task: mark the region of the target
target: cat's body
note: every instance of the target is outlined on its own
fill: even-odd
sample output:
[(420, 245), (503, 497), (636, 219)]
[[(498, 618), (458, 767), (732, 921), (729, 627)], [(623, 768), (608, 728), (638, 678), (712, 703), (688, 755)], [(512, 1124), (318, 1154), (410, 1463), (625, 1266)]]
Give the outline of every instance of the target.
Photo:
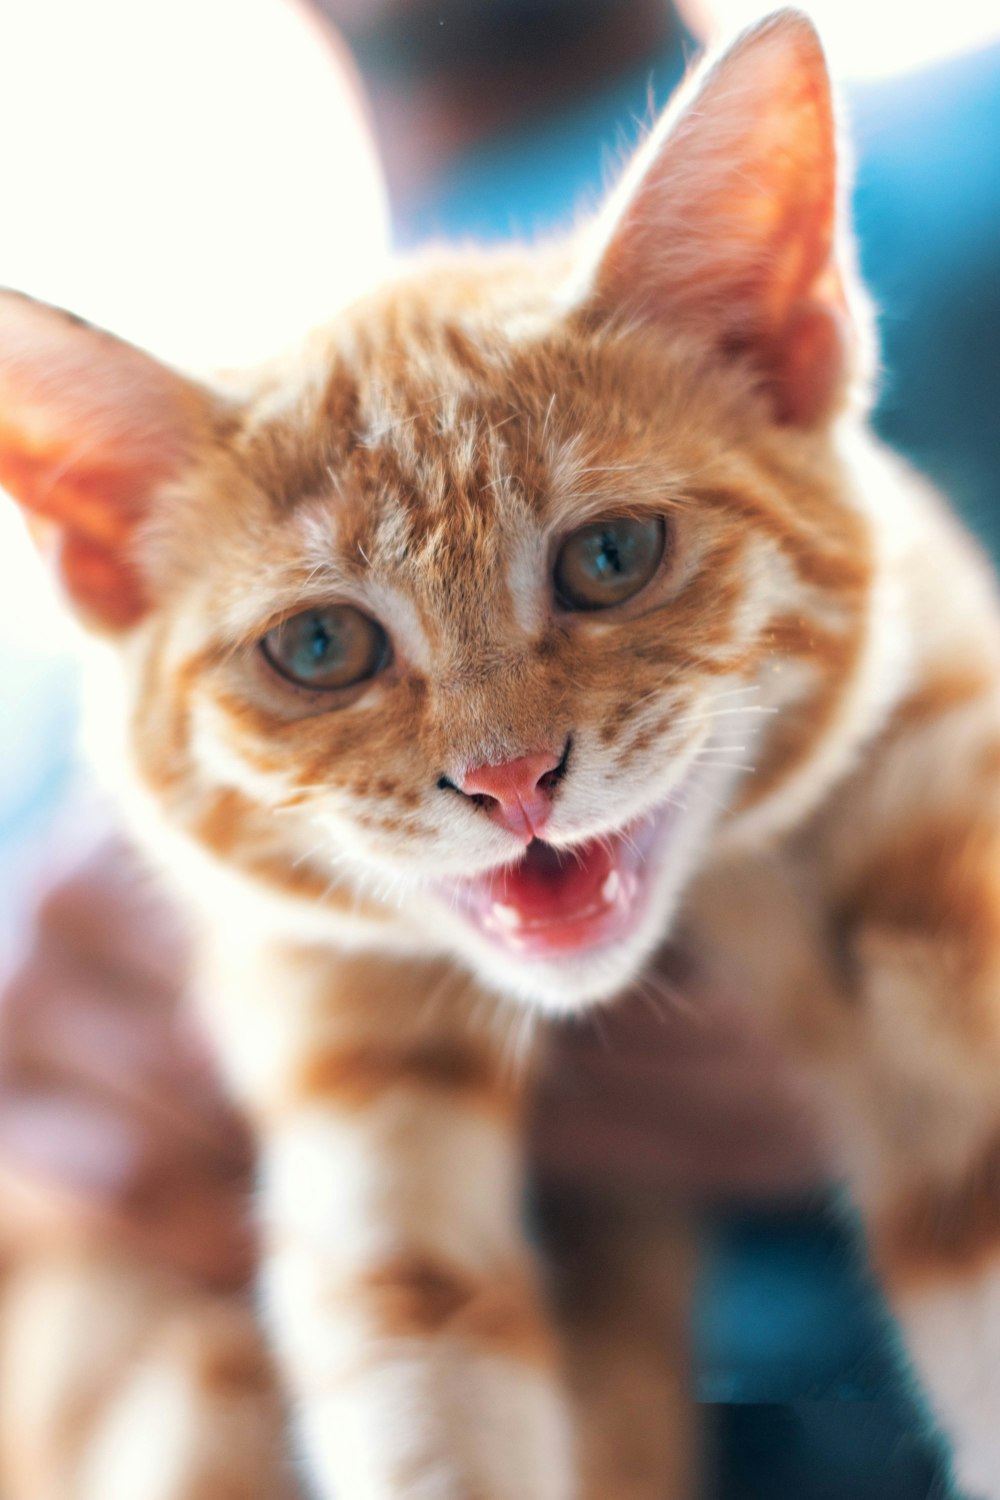
[[(443, 256), (408, 268), (288, 364), (209, 393), (127, 348), (13, 296), (0, 303), (0, 479), (30, 507), (63, 526), (62, 576), (78, 607), (111, 637), (124, 697), (119, 719), (137, 814), (206, 919), (203, 996), (222, 1063), (260, 1138), (265, 1308), (318, 1495), (394, 1500), (536, 1500), (662, 1492), (672, 1455), (629, 1425), (582, 1428), (590, 1458), (579, 1473), (557, 1342), (521, 1223), (520, 1120), (530, 1069), (510, 1049), (520, 1005), (560, 1014), (612, 996), (640, 978), (668, 933), (738, 988), (816, 1084), (836, 1158), (865, 1216), (876, 1260), (972, 1494), (1000, 1498), (997, 1127), (1000, 1122), (1000, 611), (984, 564), (936, 501), (862, 429), (863, 341), (835, 255), (832, 117), (821, 56), (808, 23), (789, 13), (754, 31), (708, 75), (697, 105), (657, 130), (596, 228), (565, 250)], [(669, 1353), (608, 1297), (605, 1281), (582, 1274), (572, 1322), (590, 1356), (568, 1359), (606, 1420), (616, 1380), (594, 1389), (594, 1368), (673, 1382)], [(669, 1227), (628, 1214), (632, 1273)]]

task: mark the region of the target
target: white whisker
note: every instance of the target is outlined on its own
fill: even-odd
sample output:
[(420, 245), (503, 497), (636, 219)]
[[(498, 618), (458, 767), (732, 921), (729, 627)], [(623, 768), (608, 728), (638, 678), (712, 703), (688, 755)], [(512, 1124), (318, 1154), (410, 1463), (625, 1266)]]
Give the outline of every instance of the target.
[(297, 856), (292, 862), (291, 869), (296, 870), (313, 859), (324, 847), (326, 841), (324, 840)]

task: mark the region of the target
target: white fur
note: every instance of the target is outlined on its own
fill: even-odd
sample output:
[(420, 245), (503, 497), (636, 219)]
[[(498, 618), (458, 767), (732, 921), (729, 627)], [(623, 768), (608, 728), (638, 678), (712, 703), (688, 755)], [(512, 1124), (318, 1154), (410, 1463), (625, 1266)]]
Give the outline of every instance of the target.
[[(154, 1500), (182, 1500), (188, 1492), (190, 1458), (199, 1446), (197, 1430), (201, 1423), (203, 1398), (192, 1384), (189, 1370), (165, 1360), (150, 1360), (136, 1368), (115, 1401), (110, 1404), (81, 1462), (79, 1500)], [(156, 1461), (150, 1461), (155, 1446)]]
[(334, 1274), (349, 1275), (404, 1246), (435, 1255), (477, 1274), (520, 1252), (520, 1176), (517, 1152), (509, 1124), (475, 1107), (464, 1108), (450, 1097), (438, 1098), (429, 1089), (392, 1088), (367, 1108), (349, 1108), (339, 1117), (331, 1103), (302, 1109), (276, 1128), (266, 1146), (262, 1164), (263, 1210), (267, 1224), (321, 1253)]
[(432, 1347), (408, 1348), (403, 1343), (379, 1352), (369, 1347), (348, 1378), (335, 1379), (302, 1409), (302, 1432), (324, 1491), (356, 1500), (461, 1500), (473, 1493), (499, 1500), (572, 1500), (575, 1490), (569, 1418), (563, 1399), (552, 1377), (499, 1358), (475, 1354), (458, 1341), (443, 1335)]
[(303, 1109), (273, 1133), (263, 1159), (264, 1220), (277, 1245), (266, 1261), (263, 1288), (270, 1320), (301, 1400), (300, 1426), (321, 1492), (374, 1500), (460, 1500), (469, 1493), (488, 1494), (492, 1500), (570, 1500), (573, 1488), (568, 1416), (553, 1376), (486, 1353), (454, 1336), (401, 1337), (389, 1342), (370, 1324), (362, 1296), (351, 1294), (351, 1281), (402, 1251), (428, 1254), (485, 1280), (525, 1259), (519, 1231), (520, 1185), (510, 1127), (479, 1112), (410, 1088), (396, 1088), (368, 1107), (337, 1118), (329, 1105)]
[(1000, 1263), (995, 1262), (966, 1280), (948, 1282), (906, 1295), (897, 1305), (903, 1328), (932, 1405), (953, 1442), (956, 1478), (970, 1500), (1000, 1500)]

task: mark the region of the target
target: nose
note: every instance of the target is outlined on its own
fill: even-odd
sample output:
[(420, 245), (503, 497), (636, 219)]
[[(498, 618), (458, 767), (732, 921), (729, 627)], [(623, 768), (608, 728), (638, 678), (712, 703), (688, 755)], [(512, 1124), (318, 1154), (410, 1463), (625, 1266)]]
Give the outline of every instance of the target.
[(469, 769), (458, 781), (458, 788), (468, 796), (485, 799), (484, 808), (494, 820), (527, 842), (541, 835), (551, 811), (551, 804), (558, 778), (555, 774), (561, 766), (565, 757), (546, 749), (498, 764), (488, 764)]

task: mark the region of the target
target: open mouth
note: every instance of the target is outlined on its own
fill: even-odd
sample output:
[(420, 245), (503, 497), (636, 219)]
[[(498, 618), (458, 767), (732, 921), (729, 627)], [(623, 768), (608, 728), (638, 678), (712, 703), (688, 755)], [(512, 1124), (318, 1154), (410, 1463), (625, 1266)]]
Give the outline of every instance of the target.
[(644, 910), (649, 877), (648, 859), (676, 808), (672, 803), (622, 829), (562, 849), (536, 839), (528, 845), (522, 860), (476, 877), (449, 883), (449, 895), (468, 919), (497, 946), (518, 957), (547, 958), (599, 948), (620, 939), (634, 929)]

